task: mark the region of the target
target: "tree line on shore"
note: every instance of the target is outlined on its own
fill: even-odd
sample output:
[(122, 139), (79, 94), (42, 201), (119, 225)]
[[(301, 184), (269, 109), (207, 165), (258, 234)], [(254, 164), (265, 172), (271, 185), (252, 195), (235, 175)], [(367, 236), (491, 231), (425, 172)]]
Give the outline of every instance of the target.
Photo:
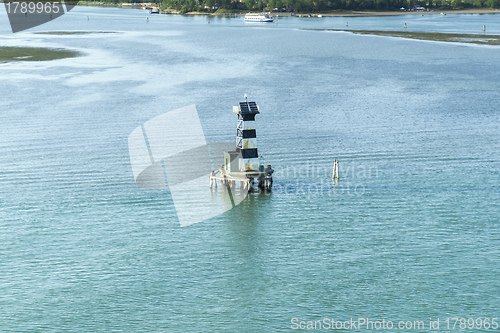
[[(203, 12), (212, 13), (217, 10), (242, 11), (267, 11), (290, 12), (320, 12), (349, 10), (371, 10), (390, 11), (399, 10), (404, 7), (410, 9), (415, 6), (419, 6), (431, 9), (450, 9), (489, 8), (496, 8), (500, 6), (500, 0), (162, 0), (161, 5), (161, 9), (172, 9), (181, 13), (192, 12)], [(107, 0), (114, 3), (123, 2), (123, 0)], [(144, 2), (144, 0), (128, 0), (137, 3)]]
[(245, 11), (260, 11), (313, 12), (319, 12), (337, 10), (386, 10), (390, 11), (399, 10), (404, 7), (409, 9), (415, 6), (420, 6), (432, 9), (455, 9), (484, 8), (484, 7), (495, 8), (499, 6), (500, 0), (242, 0), (241, 2), (238, 0), (163, 0), (162, 8), (170, 8), (178, 11), (182, 13), (193, 11), (204, 12), (212, 12), (217, 9), (225, 9)]

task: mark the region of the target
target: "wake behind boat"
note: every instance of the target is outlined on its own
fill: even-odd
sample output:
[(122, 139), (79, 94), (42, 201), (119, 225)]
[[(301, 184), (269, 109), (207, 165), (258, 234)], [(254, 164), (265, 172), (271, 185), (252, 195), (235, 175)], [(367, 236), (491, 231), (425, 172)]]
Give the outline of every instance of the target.
[(247, 22), (273, 22), (273, 17), (267, 14), (263, 13), (247, 13), (244, 18), (244, 21)]

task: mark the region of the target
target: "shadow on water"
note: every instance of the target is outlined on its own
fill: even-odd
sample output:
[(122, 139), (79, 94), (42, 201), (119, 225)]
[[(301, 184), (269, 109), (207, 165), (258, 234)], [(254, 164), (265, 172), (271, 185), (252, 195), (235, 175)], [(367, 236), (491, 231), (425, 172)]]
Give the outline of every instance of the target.
[(230, 286), (227, 295), (233, 299), (240, 306), (241, 316), (253, 309), (261, 307), (269, 288), (269, 274), (266, 263), (268, 259), (265, 254), (269, 245), (269, 236), (267, 232), (266, 224), (271, 218), (266, 218), (270, 213), (273, 197), (272, 193), (268, 194), (262, 193), (249, 193), (245, 200), (223, 215), (224, 220), (222, 228), (226, 230), (223, 242), (226, 254), (231, 257), (227, 259), (231, 264), (227, 266), (229, 277), (227, 278)]
[(227, 245), (231, 247), (237, 257), (244, 263), (248, 264), (247, 269), (254, 271), (261, 266), (259, 257), (262, 247), (263, 242), (265, 242), (265, 222), (271, 206), (272, 197), (272, 193), (249, 193), (247, 197), (238, 205), (224, 214), (224, 229), (226, 229), (227, 240)]
[(241, 231), (256, 228), (265, 217), (266, 213), (269, 209), (272, 198), (272, 192), (266, 192), (258, 190), (258, 191), (250, 192), (243, 201), (225, 214), (227, 221), (226, 225), (233, 226)]

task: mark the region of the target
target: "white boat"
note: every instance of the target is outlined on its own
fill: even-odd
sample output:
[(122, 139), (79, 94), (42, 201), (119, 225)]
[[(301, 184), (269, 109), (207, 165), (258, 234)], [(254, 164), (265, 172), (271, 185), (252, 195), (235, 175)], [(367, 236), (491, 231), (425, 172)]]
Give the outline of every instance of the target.
[(247, 13), (244, 18), (244, 21), (247, 22), (273, 22), (273, 17), (267, 14), (263, 13)]

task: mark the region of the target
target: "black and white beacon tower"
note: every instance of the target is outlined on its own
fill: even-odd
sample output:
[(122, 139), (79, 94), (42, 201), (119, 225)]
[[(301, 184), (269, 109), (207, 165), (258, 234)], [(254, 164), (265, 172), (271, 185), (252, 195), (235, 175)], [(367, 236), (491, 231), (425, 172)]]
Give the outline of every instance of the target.
[(270, 190), (272, 186), (272, 175), (274, 171), (270, 165), (259, 165), (259, 156), (257, 146), (257, 142), (255, 122), (255, 116), (260, 113), (258, 105), (254, 102), (249, 102), (245, 94), (245, 101), (233, 106), (233, 113), (238, 114), (236, 137), (236, 150), (224, 151), (224, 164), (221, 169), (211, 175), (211, 184), (216, 184), (216, 180), (220, 180), (224, 183), (229, 182), (241, 182), (245, 185), (241, 187), (250, 190), (256, 179), (260, 188), (265, 188)]
[(236, 152), (241, 155), (239, 170), (240, 172), (253, 171), (259, 171), (259, 157), (258, 153), (255, 123), (255, 116), (260, 113), (258, 105), (254, 102), (248, 102), (245, 94), (245, 102), (240, 102), (239, 105), (233, 106), (233, 113), (238, 115), (236, 143)]

